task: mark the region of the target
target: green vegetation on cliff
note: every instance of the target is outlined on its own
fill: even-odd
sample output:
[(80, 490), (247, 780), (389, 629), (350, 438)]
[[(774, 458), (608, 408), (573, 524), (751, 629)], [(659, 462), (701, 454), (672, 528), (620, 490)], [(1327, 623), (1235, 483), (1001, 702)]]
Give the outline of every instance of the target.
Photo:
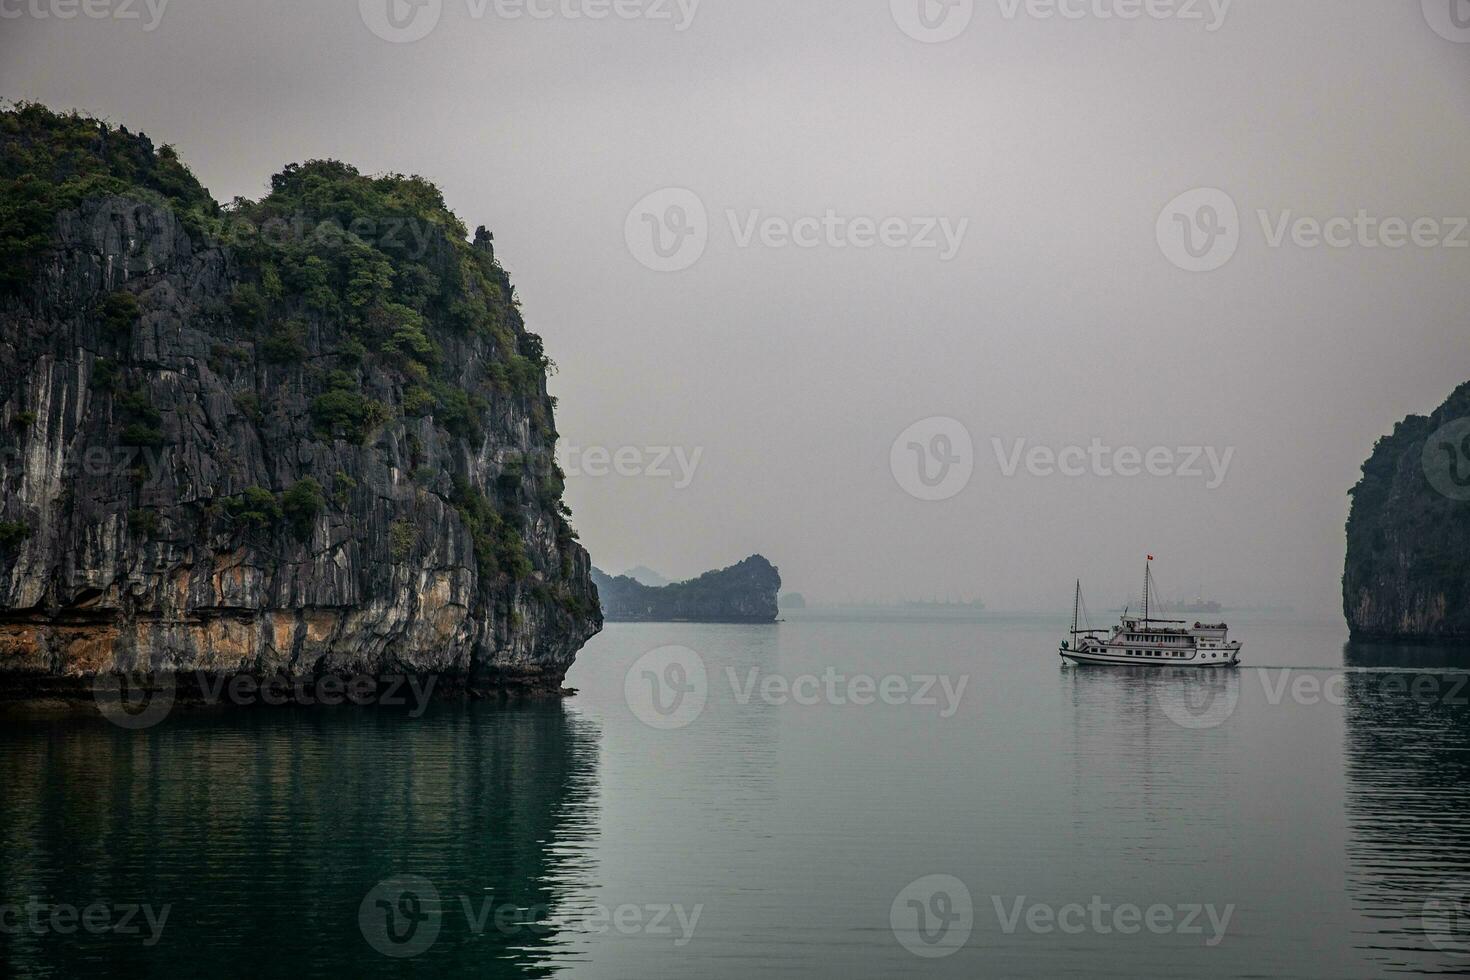
[(196, 223), (219, 212), (218, 205), (169, 146), (156, 148), (146, 136), (75, 114), (58, 114), (38, 104), (25, 103), (0, 113), (0, 290), (15, 289), (28, 281), (34, 270), (34, 260), (49, 246), (56, 214), (90, 197), (107, 194), (131, 194), (164, 203)]
[[(117, 195), (160, 205), (179, 220), (196, 248), (225, 247), (236, 269), (231, 293), (217, 311), (219, 343), (211, 363), (222, 374), (243, 363), (249, 353), (226, 339), (252, 341), (261, 363), (302, 374), (310, 392), (309, 413), (315, 437), (365, 444), (393, 419), (430, 417), (455, 437), (472, 442), (484, 439), (483, 420), (500, 400), (517, 400), (542, 442), (555, 441), (543, 379), (551, 366), (539, 337), (526, 330), (508, 276), (496, 259), (491, 235), (481, 227), (472, 238), (433, 184), (417, 176), (367, 176), (343, 162), (324, 160), (290, 165), (272, 178), (269, 193), (258, 202), (239, 198), (221, 208), (167, 146), (156, 148), (148, 137), (75, 114), (58, 114), (36, 104), (22, 104), (0, 114), (0, 292), (28, 284), (51, 242), (57, 215), (93, 196)], [(521, 579), (533, 570), (519, 543), (525, 529), (522, 505), (532, 501), (549, 508), (559, 542), (574, 539), (561, 504), (562, 478), (554, 463), (528, 471), (518, 463), (512, 475), (501, 474), (491, 495), (456, 485), (452, 501), (475, 535), (482, 572)], [(145, 392), (120, 390), (130, 335), (142, 312), (133, 292), (120, 290), (105, 294), (95, 313), (114, 348), (98, 368), (98, 386), (112, 389), (124, 445), (157, 449), (165, 443), (158, 413)], [(238, 395), (252, 419), (270, 409), (248, 390)], [(491, 355), (470, 372), (465, 349), (487, 343)], [(311, 509), (297, 509), (290, 523), (300, 533)]]

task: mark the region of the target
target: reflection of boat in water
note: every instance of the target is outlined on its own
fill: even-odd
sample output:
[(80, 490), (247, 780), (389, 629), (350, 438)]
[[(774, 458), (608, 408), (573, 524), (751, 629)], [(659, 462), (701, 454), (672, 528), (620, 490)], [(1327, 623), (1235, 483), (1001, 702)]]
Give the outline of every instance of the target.
[(1130, 616), (1127, 608), (1112, 631), (1079, 629), (1079, 613), (1082, 609), (1080, 580), (1076, 588), (1070, 641), (1063, 641), (1059, 653), (1067, 663), (1082, 665), (1164, 665), (1208, 668), (1233, 667), (1240, 663), (1241, 642), (1229, 640), (1227, 624), (1195, 622), (1191, 627), (1187, 621), (1153, 618), (1150, 613), (1150, 596), (1152, 589), (1151, 565), (1146, 564), (1142, 617)]

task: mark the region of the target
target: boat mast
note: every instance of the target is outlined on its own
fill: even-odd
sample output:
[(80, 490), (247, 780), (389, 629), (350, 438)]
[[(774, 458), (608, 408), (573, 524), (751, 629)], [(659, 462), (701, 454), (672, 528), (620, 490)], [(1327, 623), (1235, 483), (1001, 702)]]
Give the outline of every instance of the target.
[(1151, 565), (1146, 561), (1146, 567), (1143, 599), (1144, 611), (1143, 621), (1146, 630), (1149, 622), (1149, 586), (1151, 575)]
[(1076, 587), (1074, 595), (1074, 609), (1071, 632), (1074, 645), (1076, 640), (1078, 621), (1078, 614), (1080, 602), (1080, 578), (1076, 583)]

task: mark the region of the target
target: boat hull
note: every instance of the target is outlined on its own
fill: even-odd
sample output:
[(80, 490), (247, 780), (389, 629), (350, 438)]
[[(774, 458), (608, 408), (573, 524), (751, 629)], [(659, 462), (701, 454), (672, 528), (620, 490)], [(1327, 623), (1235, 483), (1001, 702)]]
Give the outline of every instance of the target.
[(1161, 655), (1129, 656), (1122, 652), (1113, 652), (1106, 649), (1079, 650), (1061, 648), (1059, 652), (1064, 661), (1077, 666), (1158, 666), (1215, 669), (1236, 667), (1241, 663), (1239, 646), (1222, 652), (1227, 655), (1216, 657), (1201, 657), (1197, 651), (1187, 658)]

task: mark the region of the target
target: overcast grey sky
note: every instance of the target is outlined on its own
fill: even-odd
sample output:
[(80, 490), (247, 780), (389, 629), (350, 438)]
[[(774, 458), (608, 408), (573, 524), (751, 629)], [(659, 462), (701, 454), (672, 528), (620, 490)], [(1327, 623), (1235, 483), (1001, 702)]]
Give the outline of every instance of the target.
[[(1470, 215), (1470, 12), (1466, 0), (1242, 0), (1202, 0), (1065, 0), (1064, 6), (996, 0), (684, 0), (529, 0), (544, 19), (492, 0), (422, 0), (388, 20), (385, 0), (177, 0), (91, 8), (114, 16), (56, 19), (66, 0), (0, 0), (0, 95), (95, 113), (175, 145), (218, 199), (259, 195), (284, 163), (323, 156), (433, 178), (466, 224), (490, 226), (534, 328), (558, 364), (559, 427), (567, 448), (678, 447), (695, 467), (686, 487), (676, 458), (624, 455), (624, 475), (573, 475), (567, 493), (596, 563), (613, 571), (641, 563), (680, 577), (761, 551), (781, 567), (789, 587), (821, 599), (981, 595), (995, 608), (1066, 608), (1073, 576), (1082, 575), (1098, 608), (1134, 591), (1146, 551), (1175, 595), (1204, 587), (1226, 602), (1282, 601), (1325, 615), (1337, 612), (1348, 491), (1375, 440), (1407, 413), (1432, 411), (1469, 373), (1470, 234), (1454, 218)], [(1073, 477), (996, 457), (1037, 447), (1210, 447), (1230, 462), (1218, 487), (1211, 476), (1106, 475), (1070, 454)], [(960, 422), (975, 448), (933, 442), (949, 423), (921, 426), (895, 455), (919, 464), (909, 441), (956, 461), (933, 492), (893, 466), (898, 435), (931, 416)], [(1291, 222), (1360, 214), (1373, 222), (1335, 225), (1333, 248)], [(1395, 217), (1438, 244), (1391, 247)], [(649, 247), (655, 219), (681, 249), (664, 261)], [(691, 196), (643, 198), (667, 188), (688, 190), (707, 215), (668, 210)], [(827, 214), (794, 230), (812, 248), (784, 244), (779, 224)], [(1201, 209), (1221, 198), (1178, 195), (1218, 188), (1239, 215)], [(578, 454), (569, 469), (599, 469)]]

